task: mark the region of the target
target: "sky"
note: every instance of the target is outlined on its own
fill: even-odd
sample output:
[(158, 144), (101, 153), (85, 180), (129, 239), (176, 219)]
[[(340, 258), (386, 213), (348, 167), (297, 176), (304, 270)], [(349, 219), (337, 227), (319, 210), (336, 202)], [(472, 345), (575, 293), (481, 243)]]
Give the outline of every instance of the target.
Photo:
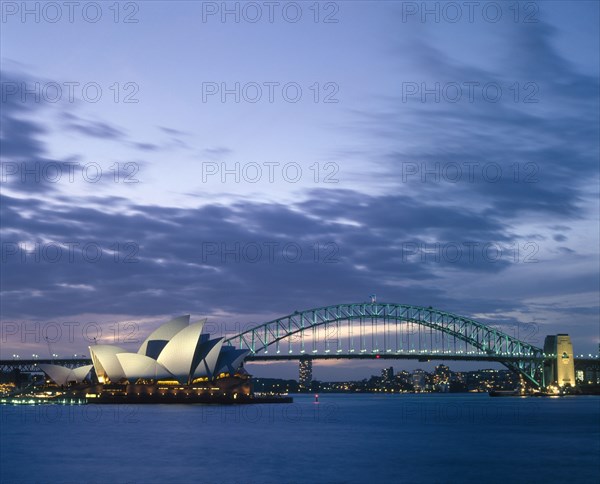
[[(0, 58), (2, 88), (1, 135), (1, 357), (59, 354), (86, 354), (92, 339), (133, 349), (161, 323), (182, 313), (209, 320), (215, 333), (231, 333), (241, 326), (264, 322), (299, 310), (340, 303), (363, 302), (376, 293), (378, 301), (431, 306), (505, 328), (528, 328), (531, 343), (542, 347), (545, 334), (570, 333), (576, 354), (598, 353), (599, 342), (599, 6), (597, 2), (484, 2), (470, 10), (463, 2), (146, 2), (84, 3), (2, 2)], [(317, 378), (366, 377), (383, 365), (337, 361), (316, 365)], [(296, 364), (248, 365), (258, 376), (296, 377)], [(402, 361), (394, 367), (414, 368), (422, 364)]]

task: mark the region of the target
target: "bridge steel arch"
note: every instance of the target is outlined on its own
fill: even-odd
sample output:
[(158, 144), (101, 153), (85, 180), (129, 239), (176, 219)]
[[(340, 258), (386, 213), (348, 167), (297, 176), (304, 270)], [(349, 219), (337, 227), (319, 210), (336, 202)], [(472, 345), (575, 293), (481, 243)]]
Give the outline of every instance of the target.
[[(311, 356), (304, 346), (304, 333), (319, 327), (333, 324), (338, 326), (344, 321), (351, 322), (368, 318), (388, 321), (413, 323), (442, 333), (472, 346), (484, 354), (486, 360), (498, 361), (511, 370), (521, 374), (529, 382), (537, 387), (544, 387), (542, 366), (545, 356), (542, 349), (520, 340), (495, 328), (469, 318), (430, 307), (391, 303), (367, 303), (363, 302), (320, 307), (296, 312), (262, 324), (227, 339), (226, 343), (251, 351), (250, 359), (259, 352), (268, 353), (268, 348), (274, 345), (276, 354), (281, 353), (281, 347), (286, 345), (284, 340), (288, 339), (288, 352), (293, 354), (291, 336), (298, 334), (301, 336), (301, 355)], [(388, 356), (391, 350), (384, 347), (382, 352), (379, 348), (372, 349), (373, 354), (382, 353)], [(342, 359), (349, 354), (342, 353), (338, 346), (337, 352)], [(414, 355), (425, 357), (427, 352)], [(313, 354), (316, 352), (313, 340)], [(269, 358), (264, 356), (259, 359)]]

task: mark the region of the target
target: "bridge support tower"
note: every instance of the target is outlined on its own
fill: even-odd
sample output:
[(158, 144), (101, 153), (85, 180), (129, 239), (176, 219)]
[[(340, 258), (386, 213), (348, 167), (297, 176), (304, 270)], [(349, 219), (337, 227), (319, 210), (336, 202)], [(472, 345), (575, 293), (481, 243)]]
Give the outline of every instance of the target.
[(575, 387), (576, 383), (575, 378), (575, 370), (573, 348), (569, 334), (547, 335), (544, 344), (544, 353), (554, 355), (544, 362), (544, 382), (546, 386), (555, 385), (562, 387), (570, 386)]

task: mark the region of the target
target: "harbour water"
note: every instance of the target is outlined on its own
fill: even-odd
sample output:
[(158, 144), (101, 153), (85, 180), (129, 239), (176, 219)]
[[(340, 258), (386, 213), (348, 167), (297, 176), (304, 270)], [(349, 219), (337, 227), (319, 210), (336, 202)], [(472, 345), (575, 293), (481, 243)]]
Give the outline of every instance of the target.
[(293, 404), (224, 406), (218, 405), (157, 405), (1, 406), (0, 475), (2, 483), (174, 483), (340, 483), (405, 482), (410, 483), (463, 482), (597, 482), (600, 468), (600, 397), (588, 396), (553, 398), (491, 398), (484, 394), (424, 394), (378, 395), (321, 394), (317, 404), (313, 395), (295, 395)]

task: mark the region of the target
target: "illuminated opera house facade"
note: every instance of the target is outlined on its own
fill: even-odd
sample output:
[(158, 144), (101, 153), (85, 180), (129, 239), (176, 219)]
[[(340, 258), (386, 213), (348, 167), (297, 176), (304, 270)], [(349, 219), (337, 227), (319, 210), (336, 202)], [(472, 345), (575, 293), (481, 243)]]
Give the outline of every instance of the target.
[(129, 352), (117, 346), (100, 344), (89, 347), (92, 365), (72, 369), (56, 365), (40, 365), (40, 369), (58, 386), (85, 390), (86, 396), (95, 395), (102, 397), (135, 396), (139, 398), (160, 397), (214, 395), (227, 396), (235, 398), (239, 395), (247, 395), (251, 392), (249, 375), (243, 368), (243, 360), (250, 350), (241, 350), (224, 344), (224, 338), (212, 338), (202, 332), (206, 320), (190, 324), (190, 315), (185, 315), (174, 319), (162, 325), (148, 336), (136, 353)]

